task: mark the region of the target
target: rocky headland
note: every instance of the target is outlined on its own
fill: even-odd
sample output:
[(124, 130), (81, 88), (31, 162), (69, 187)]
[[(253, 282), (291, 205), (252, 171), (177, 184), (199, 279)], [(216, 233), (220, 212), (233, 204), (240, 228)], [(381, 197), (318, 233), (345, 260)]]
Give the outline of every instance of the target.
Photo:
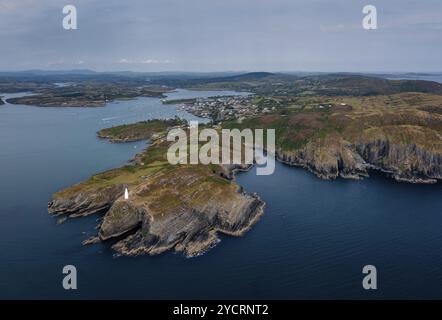
[[(166, 153), (169, 143), (164, 139), (164, 135), (152, 129), (151, 134), (155, 133), (157, 137), (146, 150), (136, 156), (131, 165), (105, 172), (92, 177), (88, 180), (56, 193), (47, 208), (51, 214), (73, 217), (85, 216), (99, 212), (105, 216), (98, 228), (98, 237), (87, 239), (84, 244), (114, 239), (118, 241), (112, 246), (117, 252), (124, 255), (157, 254), (170, 250), (182, 252), (188, 257), (199, 255), (214, 246), (219, 240), (218, 233), (234, 236), (242, 236), (262, 215), (265, 204), (256, 194), (247, 194), (232, 180), (234, 170), (242, 169), (234, 166), (204, 165), (170, 165), (166, 159)], [(159, 125), (153, 122), (145, 122), (144, 126), (150, 127)], [(128, 200), (123, 196), (126, 187), (129, 191)], [(166, 127), (171, 124), (163, 123)]]

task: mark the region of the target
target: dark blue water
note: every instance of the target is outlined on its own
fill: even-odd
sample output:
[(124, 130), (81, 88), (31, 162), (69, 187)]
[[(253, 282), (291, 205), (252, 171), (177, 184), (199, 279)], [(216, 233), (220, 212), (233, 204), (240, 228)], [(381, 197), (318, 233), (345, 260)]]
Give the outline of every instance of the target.
[[(146, 143), (112, 144), (95, 138), (95, 132), (103, 127), (157, 117), (164, 118), (177, 114), (192, 119), (191, 115), (176, 111), (175, 107), (161, 105), (158, 99), (144, 98), (138, 100), (113, 103), (97, 109), (45, 108), (4, 105), (0, 109), (0, 298), (274, 298), (442, 298), (442, 186), (398, 184), (377, 175), (363, 181), (324, 181), (303, 170), (278, 164), (273, 176), (256, 176), (254, 170), (238, 175), (238, 181), (249, 192), (258, 192), (267, 204), (264, 217), (242, 238), (223, 237), (218, 246), (202, 256), (190, 259), (171, 253), (153, 257), (114, 257), (108, 243), (82, 247), (80, 242), (93, 234), (98, 216), (69, 220), (61, 225), (56, 225), (56, 219), (47, 215), (46, 204), (53, 192), (82, 180), (94, 173), (123, 164), (143, 147)], [(362, 267), (369, 263), (378, 267), (378, 291), (362, 291)], [(78, 272), (78, 291), (62, 290), (62, 267), (68, 264), (76, 265)], [(179, 91), (170, 95), (174, 98), (214, 95), (209, 92)]]

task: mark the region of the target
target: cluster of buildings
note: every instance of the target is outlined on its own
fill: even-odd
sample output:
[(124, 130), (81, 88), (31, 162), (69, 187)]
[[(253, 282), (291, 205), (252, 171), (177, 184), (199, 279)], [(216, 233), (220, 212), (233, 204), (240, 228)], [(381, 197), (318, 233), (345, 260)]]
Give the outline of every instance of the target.
[(200, 98), (196, 99), (195, 102), (185, 104), (180, 108), (196, 116), (213, 119), (211, 120), (216, 123), (224, 121), (233, 120), (241, 121), (246, 118), (254, 117), (260, 114), (271, 112), (271, 110), (267, 108), (262, 108), (252, 103), (252, 95), (246, 96), (228, 96), (222, 97)]

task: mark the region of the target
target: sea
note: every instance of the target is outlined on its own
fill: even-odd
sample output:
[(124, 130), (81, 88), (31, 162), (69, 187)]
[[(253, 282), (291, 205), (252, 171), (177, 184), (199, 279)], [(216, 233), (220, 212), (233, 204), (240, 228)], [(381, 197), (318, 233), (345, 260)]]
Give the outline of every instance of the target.
[[(102, 128), (149, 119), (180, 117), (190, 120), (207, 121), (193, 116), (174, 105), (163, 105), (158, 98), (138, 98), (133, 100), (116, 101), (99, 108), (55, 108), (5, 104), (0, 107), (0, 298), (5, 299), (313, 299), (353, 299), (442, 298), (442, 185), (418, 185), (397, 183), (374, 171), (371, 177), (360, 181), (346, 180), (324, 181), (305, 170), (276, 163), (275, 174), (268, 176), (257, 176), (254, 169), (237, 175), (237, 182), (248, 192), (257, 192), (266, 203), (265, 213), (249, 232), (239, 238), (221, 235), (219, 245), (201, 256), (186, 259), (181, 253), (170, 252), (155, 256), (123, 257), (111, 250), (112, 241), (82, 247), (81, 242), (94, 234), (100, 215), (71, 219), (61, 224), (47, 212), (47, 204), (53, 193), (85, 179), (93, 174), (123, 165), (148, 145), (148, 141), (115, 144), (96, 138), (96, 132)], [(179, 90), (167, 94), (169, 99), (230, 95), (239, 93)], [(65, 290), (62, 285), (65, 265), (76, 266), (78, 286), (76, 290)], [(363, 267), (374, 266), (377, 272), (377, 290), (365, 290), (362, 284), (364, 278)], [(5, 99), (26, 94), (3, 94)]]

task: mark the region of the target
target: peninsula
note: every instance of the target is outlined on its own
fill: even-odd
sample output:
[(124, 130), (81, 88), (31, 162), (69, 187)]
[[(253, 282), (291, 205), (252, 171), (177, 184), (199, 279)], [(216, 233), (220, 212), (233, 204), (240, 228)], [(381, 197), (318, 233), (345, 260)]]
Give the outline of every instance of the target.
[[(130, 165), (98, 174), (83, 182), (54, 194), (53, 199), (48, 205), (49, 213), (74, 217), (85, 216), (99, 212), (104, 212), (104, 218), (99, 227), (98, 237), (87, 242), (103, 241), (114, 238), (121, 239), (112, 247), (119, 253), (125, 255), (158, 254), (171, 249), (182, 252), (187, 256), (196, 256), (206, 251), (218, 242), (218, 233), (234, 236), (241, 236), (263, 215), (264, 203), (256, 194), (247, 194), (232, 179), (232, 171), (237, 168), (218, 165), (170, 165), (165, 156), (170, 143), (164, 137), (166, 131), (156, 131), (161, 127), (165, 128), (169, 125), (176, 125), (166, 120), (160, 126), (158, 121), (149, 121), (133, 125), (113, 128), (114, 136), (106, 130), (106, 137), (115, 141), (122, 138), (123, 133), (132, 132), (128, 128), (149, 133), (151, 143), (149, 147), (135, 157)], [(129, 199), (125, 199), (123, 195), (126, 187), (129, 191)]]
[[(276, 129), (276, 159), (289, 165), (304, 167), (322, 179), (334, 179), (338, 178), (359, 179), (369, 176), (371, 170), (380, 170), (398, 182), (421, 183), (439, 183), (442, 178), (442, 85), (430, 82), (394, 81), (345, 76), (335, 81), (329, 77), (299, 80), (297, 91), (290, 91), (288, 80), (274, 75), (260, 74), (210, 83), (205, 78), (205, 87), (220, 86), (243, 88), (255, 84), (255, 94), (241, 97), (220, 97), (187, 99), (167, 102), (196, 115), (210, 118), (215, 129), (252, 128)], [(170, 165), (165, 157), (170, 143), (165, 138), (167, 131), (177, 127), (186, 128), (186, 123), (179, 119), (145, 121), (101, 130), (97, 135), (113, 142), (123, 142), (150, 139), (150, 145), (126, 166), (98, 174), (81, 183), (55, 193), (48, 207), (50, 214), (73, 217), (84, 216), (99, 212), (104, 214), (97, 237), (85, 243), (117, 239), (112, 248), (123, 255), (156, 254), (169, 250), (182, 251), (187, 257), (203, 253), (217, 243), (219, 233), (238, 236), (243, 234), (262, 216), (265, 204), (256, 194), (247, 194), (234, 181), (234, 170), (246, 170), (247, 166), (199, 165)], [(129, 191), (129, 199), (123, 198), (126, 187)], [(191, 82), (187, 84), (197, 87), (204, 84)], [(275, 87), (271, 94), (267, 93), (270, 87)]]

